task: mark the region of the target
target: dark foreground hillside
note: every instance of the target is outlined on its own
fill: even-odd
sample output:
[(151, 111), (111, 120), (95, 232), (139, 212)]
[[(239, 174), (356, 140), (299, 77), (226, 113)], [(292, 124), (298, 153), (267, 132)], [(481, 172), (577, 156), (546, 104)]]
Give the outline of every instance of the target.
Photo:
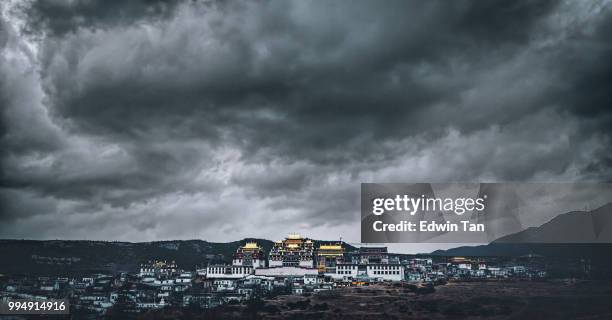
[(555, 281), (553, 282), (452, 282), (435, 288), (435, 292), (427, 291), (419, 292), (399, 285), (375, 285), (367, 287), (351, 287), (305, 296), (278, 296), (272, 299), (262, 301), (257, 304), (227, 305), (210, 310), (169, 309), (156, 311), (141, 315), (138, 319), (174, 319), (178, 318), (199, 319), (383, 319), (586, 319), (612, 319), (612, 282), (580, 281)]

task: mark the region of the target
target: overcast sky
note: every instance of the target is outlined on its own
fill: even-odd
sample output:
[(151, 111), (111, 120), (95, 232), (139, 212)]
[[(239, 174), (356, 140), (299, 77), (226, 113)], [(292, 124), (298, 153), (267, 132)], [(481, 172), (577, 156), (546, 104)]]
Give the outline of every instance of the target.
[(190, 1), (169, 4), (165, 1), (41, 1), (2, 1), (0, 24), (0, 79), (1, 133), (0, 238), (128, 240), (197, 239), (228, 241), (249, 237), (277, 239), (294, 230), (314, 238), (359, 240), (359, 191), (361, 182), (612, 181), (612, 4), (606, 1)]

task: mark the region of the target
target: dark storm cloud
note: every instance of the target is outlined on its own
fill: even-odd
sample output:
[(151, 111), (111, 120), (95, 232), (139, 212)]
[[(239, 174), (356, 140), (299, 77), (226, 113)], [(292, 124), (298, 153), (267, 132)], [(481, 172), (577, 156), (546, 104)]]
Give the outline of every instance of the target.
[(612, 133), (612, 116), (610, 112), (612, 107), (612, 96), (610, 92), (610, 84), (612, 84), (612, 61), (606, 58), (612, 56), (612, 44), (609, 39), (612, 29), (612, 14), (609, 10), (604, 12), (598, 17), (599, 23), (591, 27), (586, 27), (576, 30), (571, 39), (561, 47), (562, 51), (559, 52), (559, 62), (566, 66), (563, 71), (563, 75), (566, 81), (562, 98), (566, 99), (566, 104), (574, 114), (585, 118), (602, 120), (602, 128)]
[[(416, 181), (529, 181), (610, 180), (610, 64), (610, 5), (606, 2), (579, 3), (548, 1), (391, 1), (311, 2), (289, 1), (231, 2), (100, 1), (38, 1), (2, 19), (13, 28), (2, 31), (2, 137), (2, 220), (12, 222), (0, 225), (0, 235), (16, 236), (17, 232), (45, 237), (76, 229), (70, 237), (81, 237), (96, 229), (92, 236), (137, 239), (200, 237), (222, 239), (245, 236), (277, 237), (281, 225), (324, 235), (357, 229), (359, 182)], [(66, 227), (55, 221), (70, 217)]]
[(42, 31), (48, 32), (54, 35), (62, 35), (68, 32), (74, 32), (81, 28), (107, 28), (122, 24), (128, 24), (150, 22), (159, 19), (169, 18), (172, 14), (174, 9), (179, 2), (168, 0), (135, 0), (131, 1), (111, 0), (78, 0), (74, 1), (53, 0), (49, 1), (35, 1), (25, 9), (30, 26), (28, 30), (35, 33)]
[[(144, 30), (127, 30), (123, 33), (90, 34), (49, 41), (43, 73), (51, 93), (52, 104), (59, 116), (73, 119), (81, 129), (98, 133), (137, 135), (162, 127), (182, 128), (169, 133), (218, 138), (229, 125), (239, 140), (245, 135), (249, 136), (254, 147), (279, 143), (291, 149), (286, 152), (303, 158), (317, 150), (337, 147), (362, 134), (399, 137), (417, 132), (432, 125), (418, 123), (419, 110), (437, 103), (452, 102), (469, 83), (428, 83), (420, 77), (429, 72), (449, 77), (453, 63), (470, 64), (489, 55), (502, 55), (502, 60), (528, 38), (532, 24), (554, 7), (550, 2), (519, 5), (498, 4), (498, 10), (491, 10), (491, 4), (463, 2), (457, 4), (393, 2), (381, 8), (370, 2), (345, 5), (323, 4), (307, 9), (296, 3), (267, 2), (257, 6), (242, 3), (215, 8), (220, 17), (210, 14), (211, 7), (193, 6), (162, 27), (163, 38), (157, 39)], [(486, 11), (485, 23), (474, 19)], [(209, 14), (211, 22), (203, 23), (200, 18)], [(275, 136), (286, 136), (292, 138), (280, 141)], [(487, 66), (467, 66), (474, 69)]]

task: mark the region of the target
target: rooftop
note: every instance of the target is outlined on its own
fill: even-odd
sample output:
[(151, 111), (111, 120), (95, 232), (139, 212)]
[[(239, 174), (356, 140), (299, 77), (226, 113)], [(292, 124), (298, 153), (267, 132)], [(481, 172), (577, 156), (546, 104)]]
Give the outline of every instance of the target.
[(340, 245), (321, 245), (319, 248), (319, 249), (324, 250), (342, 250), (342, 246)]
[(259, 247), (256, 242), (248, 242), (242, 247), (245, 249), (258, 249)]

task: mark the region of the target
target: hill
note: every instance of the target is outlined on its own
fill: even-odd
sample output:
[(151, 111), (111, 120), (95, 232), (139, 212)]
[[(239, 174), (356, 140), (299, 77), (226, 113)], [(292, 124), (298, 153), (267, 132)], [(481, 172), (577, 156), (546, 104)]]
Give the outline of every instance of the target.
[(432, 255), (447, 256), (500, 256), (509, 257), (535, 254), (550, 257), (560, 257), (598, 259), (610, 259), (612, 252), (612, 202), (592, 211), (574, 211), (559, 215), (541, 226), (529, 228), (520, 232), (502, 237), (486, 245), (474, 246), (466, 246), (445, 250), (432, 251)]
[(225, 243), (217, 243), (200, 240), (167, 241), (132, 243), (127, 242), (81, 241), (53, 240), (49, 241), (23, 240), (0, 240), (0, 269), (0, 273), (47, 274), (73, 274), (97, 272), (119, 272), (124, 271), (133, 272), (138, 270), (140, 263), (155, 259), (175, 260), (179, 266), (188, 269), (192, 269), (197, 265), (206, 265), (206, 263), (217, 263), (230, 261), (234, 251), (247, 240), (255, 240), (267, 250), (272, 246), (272, 242), (264, 239), (244, 239), (244, 240)]
[[(140, 263), (155, 259), (170, 260), (176, 261), (180, 268), (193, 269), (197, 266), (204, 266), (210, 263), (230, 263), (235, 250), (247, 241), (257, 241), (267, 254), (274, 243), (269, 240), (248, 238), (243, 240), (224, 243), (209, 242), (201, 240), (182, 240), (147, 242), (134, 243), (126, 242), (57, 240), (44, 241), (34, 240), (0, 240), (0, 274), (57, 275), (64, 275), (85, 274), (98, 272), (102, 273), (133, 272), (138, 270)], [(356, 250), (353, 246), (346, 244), (347, 250)], [(330, 241), (319, 241), (324, 244)]]

